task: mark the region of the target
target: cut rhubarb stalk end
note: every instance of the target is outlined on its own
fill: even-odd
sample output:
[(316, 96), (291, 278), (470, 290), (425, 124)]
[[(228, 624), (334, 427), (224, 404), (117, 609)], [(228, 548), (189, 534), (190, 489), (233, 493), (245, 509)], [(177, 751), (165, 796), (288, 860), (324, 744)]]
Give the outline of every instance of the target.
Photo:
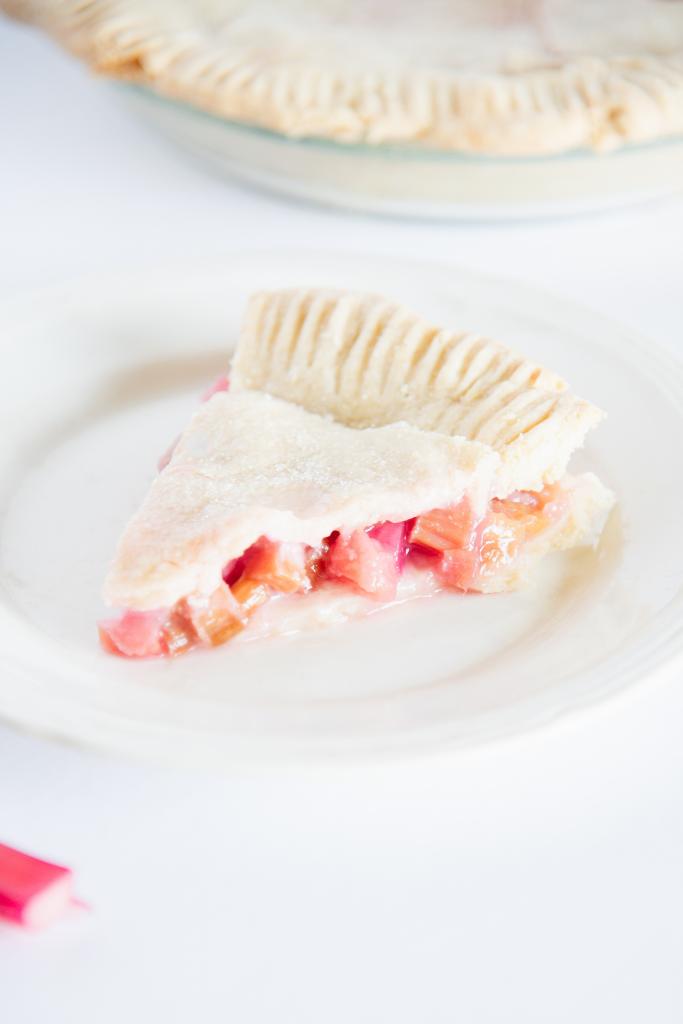
[(28, 928), (44, 927), (61, 916), (70, 906), (80, 902), (75, 899), (72, 889), (72, 870), (39, 859), (0, 843), (0, 917)]

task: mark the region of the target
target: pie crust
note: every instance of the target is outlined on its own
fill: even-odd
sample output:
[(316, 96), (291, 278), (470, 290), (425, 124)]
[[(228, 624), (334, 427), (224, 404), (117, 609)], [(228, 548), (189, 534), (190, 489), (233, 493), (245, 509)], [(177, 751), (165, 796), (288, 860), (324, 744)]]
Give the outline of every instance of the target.
[(537, 490), (563, 475), (571, 454), (604, 415), (598, 408), (572, 394), (563, 378), (494, 341), (475, 334), (437, 328), (405, 308), (378, 296), (316, 289), (260, 293), (251, 298), (231, 373), (231, 388), (260, 389), (357, 428), (402, 420), (422, 429), (460, 436), (488, 445), (501, 456), (494, 494), (502, 497), (514, 490)]
[(509, 590), (525, 580), (528, 567), (550, 550), (596, 542), (614, 498), (592, 473), (572, 478), (565, 471), (570, 455), (603, 413), (572, 394), (562, 378), (490, 340), (432, 327), (407, 310), (378, 296), (325, 290), (303, 289), (259, 293), (251, 299), (233, 361), (228, 391), (216, 391), (199, 407), (124, 533), (104, 589), (107, 603), (139, 612), (168, 608), (190, 595), (211, 595), (225, 576), (225, 566), (262, 542), (317, 547), (332, 535), (349, 536), (379, 524), (404, 524), (434, 510), (450, 510), (465, 501), (474, 521), (481, 521), (497, 502), (529, 498), (560, 485), (563, 512), (531, 535), (523, 558), (512, 560), (476, 589)]
[(17, 0), (0, 0), (5, 10), (45, 28), (99, 72), (150, 86), (158, 92), (221, 116), (297, 137), (317, 137), (349, 142), (414, 144), (431, 148), (486, 154), (543, 154), (588, 147), (607, 149), (683, 133), (683, 2), (679, 0), (462, 0), (458, 2), (383, 0), (354, 5), (333, 0)]
[(483, 509), (488, 499), (497, 462), (496, 454), (483, 445), (420, 430), (403, 422), (360, 431), (307, 411), (299, 406), (259, 392), (218, 393), (200, 407), (176, 447), (167, 467), (157, 476), (142, 507), (127, 528), (106, 586), (105, 597), (110, 604), (143, 610), (169, 606), (189, 593), (212, 593), (221, 577), (221, 568), (263, 536), (312, 545), (341, 527), (351, 530), (384, 520), (404, 521), (425, 510), (455, 504), (466, 495), (477, 509)]

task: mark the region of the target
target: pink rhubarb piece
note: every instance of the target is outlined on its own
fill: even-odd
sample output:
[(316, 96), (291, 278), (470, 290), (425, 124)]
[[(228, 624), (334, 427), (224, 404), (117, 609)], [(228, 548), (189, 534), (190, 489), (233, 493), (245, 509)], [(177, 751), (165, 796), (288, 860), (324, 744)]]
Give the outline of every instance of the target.
[(363, 530), (356, 530), (350, 533), (340, 533), (332, 543), (325, 562), (325, 569), (329, 577), (342, 579), (355, 584), (357, 588), (381, 601), (389, 601), (395, 598), (399, 573), (396, 565), (395, 550), (385, 545), (381, 540), (372, 537)]
[(127, 657), (152, 657), (164, 654), (162, 642), (162, 626), (167, 615), (166, 609), (143, 612), (128, 610), (118, 619), (106, 620), (99, 623), (100, 642), (105, 651)]
[(43, 927), (59, 917), (75, 902), (72, 889), (72, 870), (39, 859), (0, 843), (0, 917), (29, 928)]

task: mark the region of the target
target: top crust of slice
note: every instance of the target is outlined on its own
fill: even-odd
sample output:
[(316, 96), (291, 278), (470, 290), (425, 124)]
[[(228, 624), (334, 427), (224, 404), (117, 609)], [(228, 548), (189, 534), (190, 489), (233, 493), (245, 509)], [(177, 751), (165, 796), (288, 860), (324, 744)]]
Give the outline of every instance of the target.
[(316, 544), (335, 529), (356, 529), (381, 520), (403, 521), (429, 509), (449, 505), (468, 495), (475, 507), (482, 510), (489, 497), (499, 457), (486, 446), (397, 423), (361, 431), (310, 413), (301, 407), (261, 393), (246, 391), (239, 393), (218, 393), (198, 409), (180, 440), (170, 462), (153, 483), (143, 504), (126, 528), (105, 586), (105, 600), (114, 605), (143, 610), (168, 606), (189, 593), (214, 591), (224, 565), (264, 534), (280, 540)]
[(361, 428), (403, 421), (421, 429), (474, 440), (492, 447), (502, 458), (494, 490), (501, 497), (517, 489), (538, 489), (562, 476), (573, 451), (582, 444), (586, 434), (604, 416), (598, 408), (572, 394), (563, 378), (486, 337), (436, 328), (404, 307), (374, 295), (315, 289), (262, 292), (251, 298), (231, 371), (231, 388), (260, 389), (353, 427)]

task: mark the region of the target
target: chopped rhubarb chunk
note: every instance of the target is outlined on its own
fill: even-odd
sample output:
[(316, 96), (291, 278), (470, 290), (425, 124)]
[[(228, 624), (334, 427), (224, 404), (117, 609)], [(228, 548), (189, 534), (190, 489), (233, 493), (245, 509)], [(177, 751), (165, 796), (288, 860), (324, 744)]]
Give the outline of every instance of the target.
[(363, 530), (357, 530), (349, 534), (340, 533), (332, 543), (325, 562), (325, 569), (328, 576), (352, 582), (361, 590), (379, 600), (388, 601), (395, 597), (399, 573), (397, 569), (393, 552), (378, 540), (372, 537)]
[(475, 523), (475, 518), (468, 500), (464, 499), (457, 504), (444, 509), (436, 509), (417, 517), (410, 531), (409, 540), (411, 544), (419, 545), (437, 551), (445, 551), (455, 548), (465, 548), (470, 544)]
[(119, 620), (100, 623), (101, 645), (110, 653), (131, 657), (181, 654), (195, 647), (221, 645), (245, 628), (252, 613), (272, 596), (273, 590), (288, 594), (309, 591), (325, 578), (343, 581), (380, 601), (393, 601), (407, 557), (415, 569), (433, 572), (444, 585), (463, 591), (495, 589), (496, 577), (516, 561), (524, 544), (558, 521), (567, 511), (569, 496), (555, 483), (537, 492), (516, 490), (505, 498), (493, 498), (485, 515), (476, 519), (468, 499), (446, 508), (434, 509), (406, 522), (384, 522), (350, 532), (333, 532), (317, 546), (261, 538), (241, 555), (225, 564), (218, 588), (208, 596), (194, 595), (177, 602), (172, 608), (148, 612), (126, 611)]
[(265, 583), (274, 589), (286, 593), (309, 590), (311, 583), (307, 569), (307, 553), (305, 545), (297, 543), (277, 542), (263, 537), (245, 553), (245, 566), (244, 573), (248, 578)]
[(212, 646), (221, 645), (243, 629), (246, 622), (244, 611), (227, 586), (223, 584), (208, 597), (192, 597), (186, 602), (190, 612), (192, 625), (199, 639), (205, 644)]
[(524, 538), (524, 523), (518, 519), (511, 519), (502, 513), (490, 513), (475, 527), (467, 547), (454, 547), (442, 552), (439, 563), (439, 576), (446, 585), (464, 591), (480, 591), (484, 579), (496, 573), (500, 569), (510, 565), (518, 553), (520, 544)]
[(231, 589), (233, 596), (240, 604), (244, 613), (249, 615), (268, 600), (269, 594), (269, 590), (267, 584), (247, 577), (243, 577), (235, 583)]
[(216, 379), (202, 395), (201, 400), (202, 402), (206, 402), (215, 394), (221, 392), (229, 391), (229, 378), (225, 375), (221, 375)]
[(187, 652), (197, 645), (199, 637), (193, 623), (191, 613), (186, 601), (179, 601), (171, 610), (162, 626), (160, 635), (165, 654), (176, 656)]
[(75, 901), (72, 892), (72, 872), (68, 869), (36, 858), (0, 843), (0, 917), (27, 927), (40, 927), (48, 924), (59, 916)]
[(481, 528), (479, 539), (479, 557), (483, 574), (490, 573), (496, 569), (510, 565), (518, 554), (520, 545), (524, 538), (524, 522), (513, 520), (504, 515), (493, 513), (487, 517)]
[(444, 552), (439, 559), (439, 576), (446, 585), (462, 591), (477, 590), (477, 582), (480, 565), (477, 553), (473, 550), (455, 548)]
[(101, 645), (107, 652), (129, 657), (152, 657), (165, 653), (162, 643), (161, 628), (167, 613), (164, 609), (144, 612), (126, 610), (119, 620), (107, 620), (99, 624), (99, 632)]
[(338, 532), (335, 532), (323, 540), (320, 544), (314, 547), (307, 547), (306, 552), (306, 571), (312, 586), (315, 586), (321, 576), (324, 576), (325, 568), (325, 562), (331, 545), (338, 536)]
[(200, 644), (214, 646), (224, 643), (243, 628), (247, 617), (245, 611), (225, 584), (221, 584), (211, 595), (190, 597), (177, 602), (172, 608), (151, 612), (125, 611), (120, 619), (101, 623), (99, 627), (102, 646), (107, 652), (129, 657), (144, 657), (162, 655), (176, 656), (185, 653)]
[(379, 541), (392, 555), (396, 569), (399, 574), (403, 571), (407, 555), (407, 522), (384, 522), (373, 527), (367, 531), (368, 536)]
[(243, 556), (232, 559), (223, 567), (222, 574), (223, 581), (230, 587), (240, 578), (244, 571), (245, 565), (245, 558)]
[(522, 491), (513, 492), (504, 499), (494, 498), (491, 503), (491, 511), (495, 514), (501, 514), (519, 524), (521, 534), (527, 539), (535, 536), (552, 523), (561, 518), (567, 507), (567, 495), (557, 484), (549, 484), (540, 492)]

